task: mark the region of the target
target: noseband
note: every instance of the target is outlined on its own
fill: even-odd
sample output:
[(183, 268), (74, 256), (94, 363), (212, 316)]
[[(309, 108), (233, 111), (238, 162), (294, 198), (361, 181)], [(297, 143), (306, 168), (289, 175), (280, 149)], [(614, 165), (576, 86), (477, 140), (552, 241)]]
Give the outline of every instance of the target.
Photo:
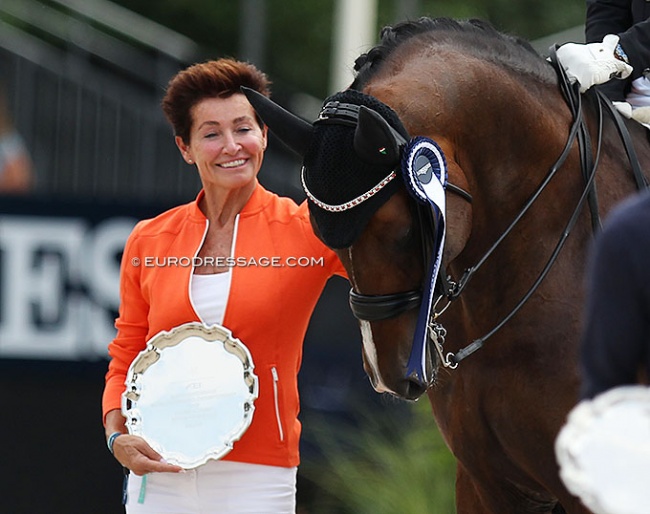
[(352, 312), (357, 319), (367, 321), (377, 321), (395, 317), (405, 312), (419, 307), (422, 300), (422, 294), (420, 290), (416, 290), (399, 293), (380, 295), (367, 295), (355, 292), (352, 288), (349, 294), (349, 301)]

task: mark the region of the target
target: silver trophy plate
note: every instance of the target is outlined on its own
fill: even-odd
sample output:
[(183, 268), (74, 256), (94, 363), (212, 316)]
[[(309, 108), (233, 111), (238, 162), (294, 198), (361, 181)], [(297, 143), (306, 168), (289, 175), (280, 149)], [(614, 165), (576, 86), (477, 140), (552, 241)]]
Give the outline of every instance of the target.
[(560, 475), (568, 489), (596, 514), (647, 514), (650, 510), (650, 488), (647, 483), (650, 472), (650, 389), (642, 386), (625, 386), (610, 390), (590, 400), (579, 403), (570, 413), (556, 440), (556, 453), (560, 469)]
[(129, 433), (140, 436), (168, 462), (189, 469), (202, 465), (210, 459), (219, 459), (232, 450), (234, 442), (240, 439), (252, 422), (255, 401), (258, 395), (258, 382), (249, 350), (224, 327), (217, 325), (208, 327), (200, 323), (193, 322), (179, 326), (168, 332), (161, 332), (148, 341), (147, 346), (132, 362), (127, 375), (125, 392), (122, 397), (122, 410)]

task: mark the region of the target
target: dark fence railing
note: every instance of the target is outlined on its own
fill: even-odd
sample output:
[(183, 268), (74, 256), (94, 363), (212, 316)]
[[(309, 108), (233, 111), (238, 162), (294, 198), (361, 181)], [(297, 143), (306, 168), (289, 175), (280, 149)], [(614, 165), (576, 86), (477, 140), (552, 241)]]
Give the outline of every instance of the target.
[[(104, 7), (103, 25), (111, 24), (106, 15), (124, 16), (125, 11), (114, 11), (108, 2), (77, 2), (73, 0), (56, 0), (66, 8), (63, 12), (30, 0), (3, 0), (0, 4), (0, 77), (14, 124), (26, 143), (34, 164), (36, 179), (36, 192), (41, 194), (128, 199), (148, 201), (184, 201), (194, 197), (200, 186), (197, 173), (183, 162), (173, 140), (173, 134), (159, 106), (166, 82), (180, 69), (199, 57), (199, 52), (186, 42), (182, 58), (152, 47), (151, 37), (145, 42), (126, 43), (100, 32), (98, 23), (90, 24), (91, 6)], [(264, 184), (281, 194), (300, 198), (296, 170), (296, 160), (272, 140), (260, 179)], [(156, 30), (142, 31), (164, 37), (164, 29), (154, 24)], [(72, 20), (70, 9), (75, 7), (83, 10)], [(118, 20), (117, 28), (125, 24), (120, 16)]]

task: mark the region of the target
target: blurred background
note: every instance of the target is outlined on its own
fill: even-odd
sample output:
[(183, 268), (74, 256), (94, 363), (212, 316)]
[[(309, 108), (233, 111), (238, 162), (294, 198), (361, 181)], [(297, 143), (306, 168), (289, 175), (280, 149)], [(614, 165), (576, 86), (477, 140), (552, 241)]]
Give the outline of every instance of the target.
[[(183, 163), (159, 106), (167, 81), (179, 70), (194, 62), (226, 56), (252, 61), (271, 76), (274, 100), (310, 121), (316, 116), (324, 98), (350, 84), (354, 59), (378, 41), (380, 27), (421, 15), (487, 19), (500, 30), (529, 39), (543, 55), (551, 44), (583, 40), (584, 0), (567, 0), (279, 0), (0, 0), (0, 406), (1, 410), (0, 513), (23, 514), (77, 513), (110, 514), (121, 512), (121, 470), (105, 448), (100, 408), (107, 344), (112, 339), (118, 303), (119, 260), (124, 242), (136, 221), (195, 198), (200, 184), (194, 169)], [(337, 278), (329, 284), (310, 323), (300, 380), (304, 432), (298, 494), (299, 513), (453, 513), (454, 463), (438, 434), (426, 399), (407, 405), (373, 393), (362, 368), (359, 330), (347, 307), (347, 283)], [(272, 137), (259, 180), (269, 189), (302, 202), (304, 197), (298, 181), (299, 161)]]

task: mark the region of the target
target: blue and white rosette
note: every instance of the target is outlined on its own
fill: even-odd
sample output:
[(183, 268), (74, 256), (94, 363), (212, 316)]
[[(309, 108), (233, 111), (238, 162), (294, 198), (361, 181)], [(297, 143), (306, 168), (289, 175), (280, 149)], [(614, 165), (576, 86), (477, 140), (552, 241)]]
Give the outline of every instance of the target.
[(434, 247), (431, 253), (432, 257), (422, 295), (422, 300), (407, 369), (407, 377), (414, 376), (426, 384), (430, 381), (426, 371), (426, 352), (428, 341), (428, 327), (430, 314), (433, 306), (435, 286), (443, 254), (446, 228), (445, 215), (446, 210), (445, 191), (447, 180), (447, 170), (445, 157), (439, 146), (432, 140), (425, 137), (419, 136), (410, 140), (403, 151), (402, 168), (405, 183), (410, 192), (420, 203), (430, 206), (435, 226)]

